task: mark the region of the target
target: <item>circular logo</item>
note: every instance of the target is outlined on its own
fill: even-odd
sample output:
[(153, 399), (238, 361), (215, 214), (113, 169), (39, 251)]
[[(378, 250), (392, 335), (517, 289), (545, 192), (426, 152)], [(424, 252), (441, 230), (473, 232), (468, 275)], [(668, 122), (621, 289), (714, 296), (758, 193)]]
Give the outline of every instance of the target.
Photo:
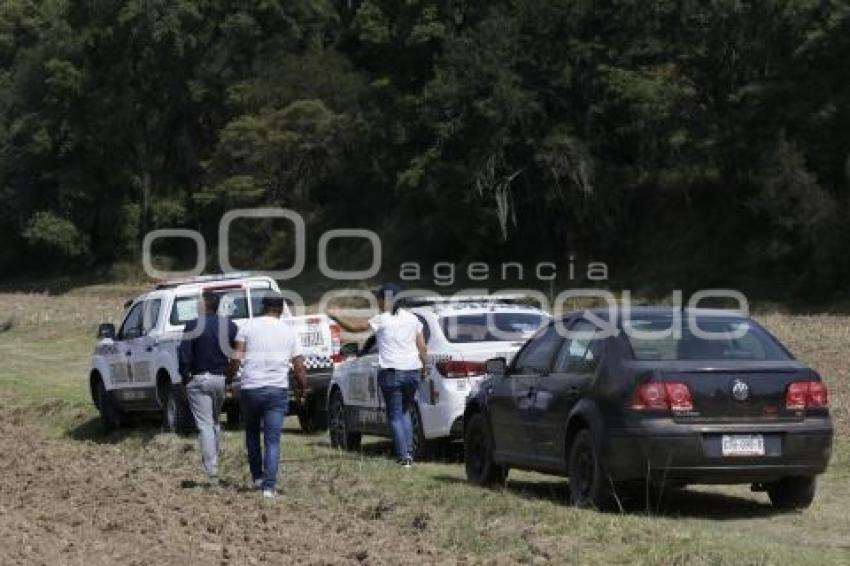
[(744, 382), (740, 380), (736, 379), (732, 385), (732, 395), (736, 400), (740, 401), (744, 401), (748, 399), (750, 395), (750, 389), (748, 385)]

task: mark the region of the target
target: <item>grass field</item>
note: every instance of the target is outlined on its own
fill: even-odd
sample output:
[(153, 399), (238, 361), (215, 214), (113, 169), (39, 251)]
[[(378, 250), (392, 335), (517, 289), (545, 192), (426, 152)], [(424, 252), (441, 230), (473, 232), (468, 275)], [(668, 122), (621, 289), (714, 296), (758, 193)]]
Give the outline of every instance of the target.
[(850, 503), (850, 377), (843, 358), (850, 339), (850, 317), (767, 315), (758, 317), (800, 357), (822, 373), (829, 387), (837, 432), (833, 461), (812, 508), (801, 514), (774, 514), (764, 494), (752, 494), (747, 487), (694, 487), (676, 493), (648, 511), (642, 506), (619, 515), (580, 511), (566, 505), (566, 480), (536, 474), (512, 472), (506, 488), (492, 492), (465, 484), (459, 447), (405, 472), (392, 464), (386, 440), (368, 439), (361, 454), (331, 451), (325, 435), (301, 435), (290, 418), (284, 437), (281, 497), (269, 505), (248, 489), (241, 434), (226, 432), (221, 487), (214, 490), (197, 486), (200, 477), (195, 439), (160, 433), (157, 423), (143, 422), (109, 436), (101, 436), (88, 394), (86, 376), (97, 322), (114, 319), (133, 289), (107, 287), (81, 289), (61, 296), (0, 294), (0, 322), (14, 316), (14, 328), (0, 335), (4, 366), (0, 373), (0, 451), (0, 563), (120, 563), (133, 564), (195, 562), (234, 564), (283, 563), (456, 563), (803, 564), (850, 563), (850, 524), (845, 515)]

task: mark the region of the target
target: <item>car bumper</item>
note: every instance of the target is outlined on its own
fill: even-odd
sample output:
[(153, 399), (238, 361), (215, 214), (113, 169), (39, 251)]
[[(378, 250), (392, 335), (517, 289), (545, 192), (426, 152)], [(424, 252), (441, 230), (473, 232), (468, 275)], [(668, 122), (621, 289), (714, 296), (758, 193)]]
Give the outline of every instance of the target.
[[(323, 368), (322, 370), (307, 370), (307, 389), (306, 393), (308, 400), (319, 399), (318, 405), (322, 410), (326, 410), (325, 401), (328, 387), (332, 377), (332, 368)], [(225, 407), (238, 402), (239, 394), (239, 382), (237, 381), (227, 386), (224, 401)], [(294, 384), (294, 378), (290, 377), (289, 395), (290, 403), (289, 413), (291, 414), (297, 407), (297, 403), (296, 390)]]
[[(418, 397), (419, 405), (425, 425), (425, 435), (427, 439), (448, 438), (463, 439), (463, 416), (465, 411), (467, 399), (470, 394), (484, 378), (475, 377), (464, 379), (442, 379), (436, 380), (433, 376), (421, 382)], [(432, 386), (435, 390), (434, 395), (430, 394)]]
[[(604, 449), (607, 470), (614, 481), (650, 478), (654, 481), (665, 481), (683, 483), (750, 483), (767, 482), (786, 476), (813, 476), (824, 472), (831, 456), (833, 432), (829, 419), (808, 419), (802, 423), (761, 425), (708, 425), (675, 423), (671, 420), (659, 419), (636, 428), (609, 431)], [(761, 434), (764, 438), (765, 456), (723, 456), (721, 446), (721, 439), (724, 434)]]

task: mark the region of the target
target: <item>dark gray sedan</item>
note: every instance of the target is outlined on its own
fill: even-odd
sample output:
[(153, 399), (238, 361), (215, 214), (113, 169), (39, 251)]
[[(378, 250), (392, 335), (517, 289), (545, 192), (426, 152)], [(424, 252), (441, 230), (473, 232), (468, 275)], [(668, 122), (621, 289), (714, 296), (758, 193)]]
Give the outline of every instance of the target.
[(806, 508), (814, 498), (817, 475), (824, 472), (830, 459), (833, 435), (826, 388), (817, 372), (796, 360), (777, 339), (752, 319), (725, 311), (645, 307), (612, 317), (604, 311), (574, 313), (543, 328), (525, 344), (508, 367), (501, 358), (487, 361), (489, 377), (469, 399), (464, 418), (467, 476), (471, 482), (482, 485), (504, 482), (510, 467), (568, 476), (572, 503), (581, 507), (610, 508), (631, 491), (699, 483), (751, 484), (754, 490), (767, 492), (774, 506), (784, 509)]

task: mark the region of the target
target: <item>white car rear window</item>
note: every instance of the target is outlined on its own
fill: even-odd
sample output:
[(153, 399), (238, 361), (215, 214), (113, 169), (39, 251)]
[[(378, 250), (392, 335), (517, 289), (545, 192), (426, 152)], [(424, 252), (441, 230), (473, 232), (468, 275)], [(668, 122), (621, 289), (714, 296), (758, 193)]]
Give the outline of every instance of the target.
[[(216, 291), (221, 297), (218, 314), (233, 320), (245, 319), (249, 317), (247, 296), (244, 289), (240, 290), (228, 290)], [(176, 326), (183, 325), (191, 320), (195, 320), (198, 316), (198, 307), (199, 295), (189, 295), (175, 298), (169, 318), (170, 324)]]
[(535, 313), (507, 312), (487, 312), (489, 313), (463, 314), (445, 316), (440, 319), (440, 325), (447, 340), (453, 343), (464, 343), (525, 340), (538, 330), (545, 321), (543, 315)]

